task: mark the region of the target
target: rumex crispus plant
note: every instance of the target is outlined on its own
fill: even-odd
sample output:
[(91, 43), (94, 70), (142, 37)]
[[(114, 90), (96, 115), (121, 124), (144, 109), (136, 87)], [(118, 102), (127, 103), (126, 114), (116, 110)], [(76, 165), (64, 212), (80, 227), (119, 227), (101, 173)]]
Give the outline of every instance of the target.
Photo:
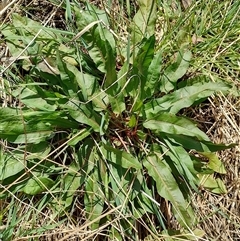
[[(208, 180), (208, 187), (217, 193), (225, 192), (224, 184), (218, 179), (213, 178), (214, 173), (226, 173), (223, 165), (214, 152), (230, 147), (212, 143), (206, 134), (200, 130), (194, 122), (182, 115), (180, 111), (187, 107), (198, 104), (217, 91), (227, 91), (230, 87), (221, 81), (214, 83), (204, 76), (196, 76), (189, 79), (183, 78), (187, 71), (192, 57), (190, 50), (186, 44), (180, 48), (172, 62), (164, 63), (165, 49), (159, 49), (154, 35), (157, 7), (155, 1), (140, 1), (139, 9), (129, 26), (129, 36), (123, 40), (119, 36), (106, 12), (88, 4), (81, 10), (76, 7), (68, 9), (75, 17), (78, 34), (74, 36), (72, 32), (47, 28), (27, 18), (14, 14), (12, 25), (5, 26), (2, 31), (12, 56), (24, 56), (18, 63), (17, 69), (8, 69), (13, 83), (8, 93), (16, 101), (15, 105), (0, 108), (0, 136), (5, 142), (1, 149), (0, 170), (1, 198), (6, 199), (12, 195), (42, 196), (41, 207), (52, 209), (55, 216), (68, 216), (81, 192), (81, 202), (91, 231), (103, 227), (110, 240), (117, 238), (124, 241), (126, 237), (132, 238), (137, 231), (136, 225), (148, 226), (148, 233), (152, 235), (158, 233), (167, 234), (170, 221), (173, 217), (167, 215), (166, 208), (170, 209), (185, 234), (181, 238), (191, 239), (186, 233), (193, 229), (197, 221), (189, 195), (191, 190), (198, 191), (200, 180), (203, 176)], [(154, 216), (155, 222), (151, 220), (150, 216)], [(10, 230), (6, 229), (5, 234)]]

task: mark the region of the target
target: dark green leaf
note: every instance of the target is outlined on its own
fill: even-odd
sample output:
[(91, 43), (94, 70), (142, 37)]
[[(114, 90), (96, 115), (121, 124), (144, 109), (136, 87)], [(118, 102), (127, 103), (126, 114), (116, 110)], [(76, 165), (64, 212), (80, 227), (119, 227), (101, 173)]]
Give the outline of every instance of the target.
[(135, 76), (135, 74), (137, 79), (138, 77), (140, 81), (141, 91), (141, 95), (140, 99), (142, 100), (149, 96), (149, 92), (146, 92), (146, 85), (148, 70), (154, 56), (155, 37), (154, 35), (150, 37), (150, 38), (143, 41), (143, 45), (138, 52), (136, 57), (133, 61), (133, 71), (132, 75)]
[(146, 82), (144, 88), (145, 93), (147, 98), (151, 97), (156, 91), (160, 91), (157, 88), (158, 84), (159, 85), (161, 69), (162, 61), (162, 54), (163, 53), (159, 52), (155, 54), (149, 67), (147, 73)]
[(215, 144), (210, 141), (197, 140), (196, 138), (180, 134), (174, 135), (176, 134), (173, 134), (167, 135), (177, 143), (181, 145), (185, 148), (189, 150), (195, 150), (199, 152), (204, 152), (208, 153), (210, 152), (214, 152), (231, 148), (232, 147), (236, 146), (236, 144), (227, 145), (221, 144)]

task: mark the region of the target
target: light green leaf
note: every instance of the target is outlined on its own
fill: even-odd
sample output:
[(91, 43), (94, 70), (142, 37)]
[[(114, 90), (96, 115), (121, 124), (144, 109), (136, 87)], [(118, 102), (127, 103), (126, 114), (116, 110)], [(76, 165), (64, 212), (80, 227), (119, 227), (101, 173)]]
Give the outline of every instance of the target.
[(179, 52), (176, 62), (167, 67), (167, 68), (164, 72), (161, 82), (160, 90), (163, 92), (167, 93), (175, 88), (177, 80), (184, 76), (185, 72), (186, 73), (189, 66), (189, 62), (190, 62), (192, 56), (191, 52), (187, 50), (187, 51), (184, 52), (182, 51)]
[(28, 86), (24, 87), (21, 87), (14, 91), (13, 91), (12, 95), (20, 99), (20, 101), (24, 104), (29, 108), (33, 108), (37, 110), (51, 111), (55, 111), (57, 107), (56, 105), (52, 103), (50, 104), (44, 99), (40, 96), (38, 92), (32, 88), (31, 90)]
[(73, 121), (66, 118), (66, 114), (64, 112), (56, 111), (52, 112), (46, 111), (33, 111), (24, 109), (8, 108), (0, 108), (0, 115), (1, 119), (0, 124), (0, 137), (14, 143), (39, 143), (45, 140), (50, 137), (53, 133), (56, 127), (69, 128), (69, 127), (74, 128), (78, 127), (77, 123), (74, 123)]
[(72, 17), (72, 13), (71, 9), (70, 0), (66, 0), (66, 5), (65, 18), (66, 20), (72, 22), (73, 21)]
[(43, 177), (43, 176), (41, 177), (34, 177), (28, 180), (28, 181), (23, 189), (23, 192), (30, 195), (36, 195), (41, 193), (49, 189), (54, 185), (54, 181), (51, 179), (47, 177)]
[(86, 26), (97, 20), (102, 20), (103, 23), (99, 23), (98, 26), (91, 29), (86, 33), (82, 36), (89, 46), (88, 51), (90, 56), (100, 71), (106, 74), (104, 86), (106, 88), (116, 81), (117, 76), (116, 71), (116, 53), (115, 40), (111, 32), (106, 28), (102, 25), (104, 22), (105, 27), (109, 25), (108, 21), (108, 17), (106, 16), (106, 12), (98, 9), (92, 5), (88, 4), (89, 11), (82, 11), (80, 13), (79, 9), (75, 9), (76, 18), (76, 22), (79, 30), (83, 30)]
[(190, 241), (194, 241), (198, 240), (199, 237), (200, 239), (204, 236), (205, 232), (199, 229), (191, 230), (190, 232), (186, 230), (181, 231), (179, 230), (171, 230), (173, 229), (168, 230), (166, 229), (161, 232), (164, 236), (164, 241), (185, 241), (183, 240)]
[[(25, 32), (26, 36), (27, 34), (29, 35), (36, 36), (34, 35), (38, 34), (38, 37), (46, 39), (52, 39), (50, 40), (57, 39), (57, 36), (50, 29), (47, 32), (48, 28), (45, 28), (45, 30), (38, 33), (40, 29), (44, 28), (43, 27), (42, 24), (27, 17), (23, 17), (17, 13), (13, 13), (12, 18), (14, 27), (18, 30), (22, 31), (21, 35), (22, 34), (24, 36), (23, 32)], [(58, 37), (60, 37), (59, 35)]]
[(199, 129), (193, 122), (186, 118), (182, 117), (175, 116), (174, 114), (167, 113), (163, 113), (161, 114), (156, 116), (151, 119), (144, 122), (143, 125), (146, 128), (152, 130), (159, 133), (162, 132), (170, 134), (180, 135), (184, 135), (198, 138), (200, 140), (210, 141), (206, 134)]
[(25, 167), (23, 159), (23, 154), (19, 156), (20, 155), (14, 155), (14, 153), (5, 153), (1, 155), (0, 164), (0, 181), (2, 181), (19, 173), (24, 170)]
[[(79, 11), (79, 8), (75, 7), (74, 6), (74, 10), (76, 17), (76, 24), (77, 26), (80, 31), (84, 29), (87, 26), (95, 21), (97, 21), (101, 20), (105, 25), (105, 26), (109, 26), (110, 25), (109, 20), (108, 22), (109, 17), (106, 11), (100, 9), (93, 5), (86, 2), (87, 7), (85, 11)], [(102, 25), (99, 24), (96, 28), (93, 28), (83, 35), (84, 40), (90, 43), (95, 40), (93, 38), (95, 35), (99, 35), (101, 39), (105, 39), (108, 40), (113, 50), (114, 48), (115, 50), (115, 40), (111, 31)]]
[(180, 189), (169, 168), (167, 164), (161, 160), (155, 155), (149, 155), (143, 162), (143, 164), (147, 169), (150, 176), (155, 180), (157, 188), (159, 195), (168, 200), (172, 203), (175, 214), (177, 219), (183, 226), (187, 226), (191, 227), (194, 223), (195, 217), (193, 211), (188, 203), (184, 198), (184, 196)]
[(104, 157), (105, 158), (111, 162), (115, 163), (115, 164), (119, 165), (124, 168), (128, 168), (132, 167), (136, 169), (141, 169), (142, 167), (141, 163), (139, 162), (137, 158), (136, 158), (130, 154), (124, 151), (119, 150), (114, 148), (113, 147), (108, 145), (105, 145), (101, 147), (101, 151)]
[(156, 1), (152, 0), (139, 0), (138, 2), (139, 8), (138, 12), (136, 14), (133, 19), (133, 22), (131, 26), (132, 33), (131, 33), (134, 45), (138, 43), (142, 40), (143, 37), (147, 37), (147, 38), (151, 36), (155, 33), (155, 24), (157, 15), (157, 6)]
[(19, 119), (18, 121), (14, 120), (13, 121), (5, 122), (0, 123), (0, 137), (13, 143), (38, 143), (45, 140), (51, 136), (53, 132), (52, 127), (40, 122), (41, 123), (33, 123), (30, 125), (24, 125)]
[(207, 83), (195, 83), (191, 86), (187, 86), (183, 88), (177, 90), (170, 94), (164, 95), (163, 97), (156, 99), (152, 100), (146, 104), (144, 106), (145, 113), (147, 118), (152, 114), (157, 114), (160, 112), (166, 111), (175, 114), (179, 112), (179, 110), (180, 110), (184, 108), (189, 107), (195, 103), (204, 99), (210, 96), (217, 91), (225, 91), (229, 89), (229, 86), (223, 83), (214, 83), (211, 82)]
[(126, 108), (125, 101), (123, 93), (119, 93), (119, 95), (114, 96), (116, 97), (109, 96), (109, 102), (111, 105), (112, 110), (115, 114), (119, 114), (123, 112)]
[(215, 153), (207, 152), (209, 153), (205, 152), (200, 154), (208, 158), (209, 161), (207, 166), (214, 171), (221, 174), (226, 174), (226, 171), (224, 166), (222, 162), (217, 156)]
[(91, 103), (87, 103), (89, 104), (83, 104), (78, 107), (77, 107), (73, 105), (69, 108), (69, 112), (72, 118), (79, 122), (80, 123), (85, 124), (93, 128), (94, 131), (99, 132), (100, 130), (101, 120), (101, 116), (94, 111), (92, 106)]
[(201, 183), (201, 184), (203, 187), (208, 189), (212, 192), (218, 194), (223, 194), (227, 193), (227, 192), (226, 188), (224, 184), (220, 178), (214, 178), (214, 175), (200, 175)]
[(95, 76), (79, 71), (79, 70), (74, 66), (68, 63), (65, 63), (66, 67), (70, 73), (71, 72), (74, 76), (74, 80), (73, 78), (72, 81), (77, 83), (81, 91), (81, 93), (85, 102), (89, 101), (91, 99), (93, 104), (96, 109), (102, 110), (107, 108), (108, 101), (107, 94), (104, 94), (106, 93), (100, 91), (100, 87)]
[(135, 127), (137, 123), (137, 120), (135, 115), (132, 115), (130, 118), (129, 123), (128, 121), (128, 126), (131, 128)]

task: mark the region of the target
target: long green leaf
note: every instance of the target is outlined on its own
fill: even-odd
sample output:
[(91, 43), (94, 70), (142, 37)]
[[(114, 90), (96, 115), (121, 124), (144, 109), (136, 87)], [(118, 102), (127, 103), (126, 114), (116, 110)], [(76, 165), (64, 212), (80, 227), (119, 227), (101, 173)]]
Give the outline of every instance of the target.
[(156, 155), (150, 155), (142, 162), (147, 169), (150, 176), (155, 180), (157, 188), (159, 195), (168, 200), (172, 203), (175, 214), (178, 221), (185, 226), (190, 226), (190, 227), (194, 224), (195, 218), (194, 214), (192, 209), (184, 198), (184, 196), (179, 187), (171, 172), (171, 171), (166, 163), (158, 158)]
[(59, 40), (61, 39), (61, 35), (57, 35), (56, 32), (54, 34), (50, 28), (48, 32), (48, 28), (44, 28), (44, 31), (41, 31), (39, 34), (39, 30), (43, 28), (42, 24), (27, 17), (23, 17), (17, 13), (13, 13), (12, 17), (13, 23), (14, 26), (16, 30), (20, 30), (22, 35), (25, 34), (29, 34), (27, 35), (35, 36), (38, 32), (38, 34), (39, 38), (48, 39), (49, 39), (52, 41), (55, 39)]
[[(48, 103), (48, 102), (42, 95), (41, 97), (33, 85), (32, 88), (30, 88), (26, 86), (27, 87), (21, 87), (16, 90), (12, 93), (13, 95), (14, 96), (20, 99), (20, 101), (24, 104), (29, 108), (33, 108), (37, 110), (50, 111), (55, 111), (57, 107), (52, 101), (52, 103)], [(44, 90), (41, 91), (44, 92)], [(57, 99), (56, 96), (55, 99)]]
[(93, 110), (91, 103), (87, 103), (89, 104), (82, 104), (78, 107), (77, 107), (74, 105), (69, 106), (69, 112), (72, 118), (82, 124), (85, 124), (92, 127), (94, 131), (99, 132), (100, 132), (101, 120), (101, 116)]
[[(60, 84), (64, 92), (64, 94), (73, 98), (77, 96), (79, 88), (78, 85), (77, 78), (76, 67), (75, 67), (68, 63), (63, 61), (62, 58), (62, 57), (58, 51), (56, 57), (57, 65), (58, 69), (60, 73), (61, 82)], [(85, 97), (86, 91), (83, 91), (83, 98)]]
[(184, 52), (182, 51), (179, 52), (176, 62), (167, 67), (167, 68), (164, 72), (163, 79), (162, 77), (160, 88), (161, 91), (167, 93), (175, 88), (177, 80), (181, 78), (186, 73), (189, 66), (189, 63), (192, 56), (191, 52), (187, 50), (187, 51)]
[[(154, 54), (155, 37), (154, 35), (152, 36), (144, 41), (143, 40), (143, 45), (139, 50), (136, 57), (133, 61), (133, 75), (136, 75), (138, 79), (139, 77), (141, 89), (141, 97), (140, 95), (141, 100), (146, 99), (144, 98), (149, 97), (147, 92), (145, 91), (146, 87), (146, 82), (147, 78), (148, 70), (153, 58)], [(136, 88), (136, 86), (133, 86), (133, 88)]]
[(139, 9), (135, 16), (134, 15), (132, 26), (131, 25), (133, 43), (134, 45), (138, 43), (142, 40), (143, 37), (147, 37), (147, 38), (151, 36), (155, 33), (155, 24), (157, 15), (157, 5), (155, 0), (140, 0), (138, 1), (139, 7)]
[(83, 173), (82, 177), (84, 181), (85, 175), (87, 175), (91, 172), (95, 165), (95, 160), (99, 160), (97, 159), (99, 158), (96, 151), (96, 147), (94, 144), (94, 140), (93, 142), (92, 138), (87, 138), (83, 143), (81, 146), (82, 147), (78, 150), (74, 159), (79, 163), (79, 170)]
[(71, 120), (67, 119), (65, 113), (60, 111), (48, 112), (50, 111), (33, 111), (24, 109), (8, 108), (0, 108), (0, 115), (1, 118), (0, 123), (0, 137), (14, 143), (39, 143), (43, 141), (52, 135), (56, 127), (63, 128), (76, 128), (79, 126), (75, 123)]
[(199, 152), (205, 152), (207, 153), (214, 152), (231, 148), (232, 147), (236, 146), (236, 144), (225, 145), (223, 144), (215, 144), (210, 141), (197, 140), (196, 138), (181, 134), (168, 134), (168, 137), (172, 140), (181, 145), (188, 150), (195, 150)]
[[(127, 201), (126, 196), (129, 185), (129, 181), (126, 181), (124, 177), (124, 174), (128, 172), (128, 170), (119, 166), (117, 166), (117, 169), (113, 164), (113, 168), (111, 170), (111, 175), (109, 176), (109, 180), (111, 184), (112, 198), (116, 204), (118, 206)], [(123, 213), (126, 214), (127, 212), (127, 211), (124, 207), (123, 209)]]
[(0, 123), (0, 138), (6, 139), (10, 142), (15, 143), (38, 143), (50, 137), (53, 132), (53, 127), (49, 126), (44, 123), (36, 123), (29, 125), (24, 125), (20, 120), (18, 121), (14, 121), (4, 122)]
[(150, 97), (151, 96), (157, 91), (158, 91), (156, 87), (159, 85), (161, 71), (162, 59), (162, 51), (161, 53), (160, 51), (155, 54), (149, 67), (147, 73), (146, 82), (144, 88), (145, 93), (146, 97)]
[(93, 230), (98, 228), (101, 219), (99, 218), (101, 215), (103, 211), (104, 205), (104, 200), (101, 194), (101, 184), (97, 183), (101, 180), (99, 180), (98, 170), (95, 168), (94, 172), (90, 175), (89, 176), (86, 181), (85, 190), (86, 192), (84, 196), (84, 202), (85, 206), (86, 214), (89, 220), (91, 221), (95, 220), (95, 222), (91, 224), (91, 229)]
[(200, 140), (210, 141), (206, 134), (199, 129), (193, 122), (188, 119), (183, 117), (179, 117), (173, 114), (169, 113), (163, 113), (157, 116), (156, 116), (151, 119), (144, 122), (143, 125), (146, 128), (152, 130), (159, 133), (163, 132), (163, 133), (184, 135), (198, 138)]
[(199, 184), (199, 180), (196, 174), (197, 174), (196, 170), (194, 168), (193, 162), (188, 153), (183, 147), (175, 144), (175, 145), (166, 139), (164, 139), (165, 142), (169, 149), (167, 152), (167, 148), (162, 147), (163, 151), (162, 153), (166, 153), (165, 154), (163, 158), (169, 157), (171, 161), (172, 161), (179, 173), (191, 187), (197, 191), (197, 185)]
[[(136, 173), (131, 170), (122, 167), (118, 165), (113, 164), (111, 168), (111, 174), (109, 180), (110, 180), (112, 184), (112, 189), (115, 202), (116, 201), (117, 205), (119, 205), (125, 201), (125, 202), (129, 201), (131, 202), (138, 194), (141, 188), (141, 184), (143, 179), (142, 173), (138, 172), (137, 176)], [(129, 188), (131, 188), (131, 192), (129, 194)]]
[(108, 145), (104, 145), (101, 147), (101, 151), (105, 158), (111, 162), (112, 162), (123, 167), (124, 168), (128, 168), (132, 167), (136, 169), (141, 169), (142, 167), (141, 163), (139, 162), (137, 158), (136, 158), (130, 154), (124, 151), (121, 151), (112, 147)]
[[(89, 54), (99, 70), (106, 74), (104, 86), (106, 88), (116, 81), (117, 76), (116, 71), (116, 55), (115, 40), (111, 32), (99, 23), (98, 26), (89, 30), (89, 31), (82, 36), (82, 37), (89, 46), (88, 51)], [(109, 25), (107, 16), (105, 12), (96, 8), (92, 4), (88, 4), (89, 11), (82, 11), (80, 14), (79, 9), (75, 9), (76, 19), (77, 19), (76, 23), (80, 31), (88, 25), (97, 20), (101, 19), (105, 26)]]
[(147, 118), (152, 114), (156, 114), (160, 112), (166, 111), (174, 114), (178, 113), (181, 109), (188, 107), (192, 105), (200, 100), (203, 100), (211, 95), (217, 91), (225, 91), (229, 89), (229, 88), (230, 87), (223, 83), (213, 83), (207, 82), (209, 83), (196, 83), (191, 86), (187, 86), (164, 96), (160, 98), (152, 100), (146, 104), (144, 106), (145, 114)]
[(85, 173), (78, 173), (79, 167), (79, 166), (74, 163), (72, 163), (69, 168), (67, 173), (64, 177), (62, 181), (63, 193), (64, 193), (61, 199), (64, 203), (65, 208), (69, 207), (72, 203), (74, 196), (75, 193), (79, 187), (83, 184), (85, 180), (83, 177), (83, 175), (86, 179), (86, 177)]
[(76, 135), (74, 130), (73, 129), (72, 134), (75, 137), (71, 137), (70, 140), (69, 142), (68, 140), (68, 145), (70, 146), (74, 146), (81, 141), (90, 135), (91, 135), (92, 129), (93, 128), (84, 128), (80, 130), (76, 130), (77, 132), (77, 133)]

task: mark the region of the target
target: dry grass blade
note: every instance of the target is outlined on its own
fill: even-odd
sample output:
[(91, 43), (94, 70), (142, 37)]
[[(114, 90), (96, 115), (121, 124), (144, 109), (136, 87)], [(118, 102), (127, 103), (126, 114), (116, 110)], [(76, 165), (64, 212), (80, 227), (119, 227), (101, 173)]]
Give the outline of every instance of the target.
[(0, 4), (0, 16), (2, 16), (12, 5), (18, 1), (19, 0), (12, 0), (12, 1), (8, 3), (8, 0), (3, 0)]

